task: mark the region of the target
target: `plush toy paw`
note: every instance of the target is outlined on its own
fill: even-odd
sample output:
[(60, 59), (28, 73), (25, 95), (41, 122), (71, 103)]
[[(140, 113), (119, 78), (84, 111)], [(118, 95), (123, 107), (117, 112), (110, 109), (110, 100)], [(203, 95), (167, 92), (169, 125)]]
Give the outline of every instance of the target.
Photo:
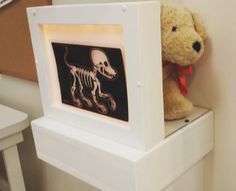
[(193, 106), (192, 104), (189, 100), (184, 97), (182, 97), (182, 98), (169, 108), (165, 108), (165, 120), (172, 120), (181, 119), (189, 115), (191, 112), (193, 108)]
[(184, 96), (182, 94), (180, 90), (176, 81), (172, 79), (169, 78), (169, 79), (164, 80), (164, 114), (165, 120), (169, 120), (180, 119), (185, 117), (190, 114), (193, 108), (193, 106), (191, 102)]
[(102, 104), (98, 104), (100, 105), (97, 105), (97, 108), (99, 112), (103, 114), (107, 114), (108, 111), (107, 110), (106, 106)]

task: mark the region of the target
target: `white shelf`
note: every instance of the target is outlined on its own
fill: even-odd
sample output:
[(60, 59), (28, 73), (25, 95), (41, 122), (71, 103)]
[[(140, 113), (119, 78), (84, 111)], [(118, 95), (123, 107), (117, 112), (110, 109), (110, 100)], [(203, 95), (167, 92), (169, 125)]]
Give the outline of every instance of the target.
[(190, 123), (196, 120), (205, 114), (210, 110), (205, 108), (199, 107), (194, 107), (192, 113), (187, 117), (183, 119), (170, 121), (165, 121), (165, 137), (167, 137), (180, 129), (187, 126)]
[[(153, 148), (146, 152), (129, 147), (106, 138), (100, 137), (95, 135), (52, 120), (46, 117), (43, 117), (32, 122), (33, 133), (38, 156), (39, 158), (60, 169), (83, 180), (92, 185), (99, 188), (104, 191), (133, 191), (160, 190), (164, 188), (180, 175), (208, 153), (213, 147), (213, 113), (204, 109), (195, 108), (196, 113), (200, 113), (200, 117), (196, 118), (182, 128), (165, 139)], [(172, 130), (172, 122), (167, 124)]]

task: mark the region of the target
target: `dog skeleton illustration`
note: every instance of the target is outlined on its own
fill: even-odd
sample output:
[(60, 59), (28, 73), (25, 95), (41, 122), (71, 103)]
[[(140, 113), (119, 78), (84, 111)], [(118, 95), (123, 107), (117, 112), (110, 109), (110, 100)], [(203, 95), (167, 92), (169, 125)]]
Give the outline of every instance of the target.
[[(98, 78), (97, 79), (97, 74), (98, 72), (104, 77), (107, 79), (113, 80), (116, 78), (117, 74), (115, 70), (111, 66), (106, 54), (101, 49), (95, 48), (91, 49), (90, 54), (93, 66), (93, 68), (91, 69), (86, 69), (82, 67), (76, 67), (74, 63), (69, 63), (67, 59), (69, 52), (68, 47), (65, 48), (64, 57), (64, 61), (65, 63), (69, 68), (73, 78), (73, 83), (71, 89), (71, 93), (73, 101), (76, 105), (78, 107), (83, 107), (83, 105), (79, 97), (76, 93), (77, 86), (78, 87), (79, 87), (79, 94), (82, 100), (88, 107), (93, 108), (93, 102), (95, 106), (99, 112), (103, 114), (107, 114), (108, 111), (106, 106), (103, 104), (98, 102), (97, 98), (102, 98), (108, 100), (108, 105), (110, 109), (110, 110), (115, 111), (117, 107), (117, 105), (113, 98), (110, 94), (102, 92), (101, 88), (101, 84)], [(91, 100), (84, 95), (83, 91), (84, 87), (89, 88), (91, 96), (92, 96), (92, 100)], [(76, 84), (79, 83), (79, 86)]]

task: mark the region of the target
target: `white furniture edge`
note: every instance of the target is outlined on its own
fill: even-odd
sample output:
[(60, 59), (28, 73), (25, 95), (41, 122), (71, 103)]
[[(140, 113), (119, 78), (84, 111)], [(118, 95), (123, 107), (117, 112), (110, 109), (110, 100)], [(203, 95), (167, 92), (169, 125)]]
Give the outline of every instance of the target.
[(1, 104), (0, 105), (1, 112), (4, 112), (4, 116), (7, 116), (9, 115), (12, 120), (10, 119), (6, 120), (6, 117), (5, 118), (4, 120), (0, 118), (3, 121), (0, 121), (0, 139), (3, 139), (7, 137), (15, 134), (20, 132), (30, 125), (29, 124), (28, 116), (27, 114), (9, 107)]
[[(0, 150), (2, 153), (4, 161), (6, 171), (9, 184), (9, 187), (11, 191), (25, 191), (25, 188), (23, 176), (21, 168), (20, 159), (18, 153), (17, 144), (23, 141), (23, 139), (22, 130), (28, 127), (29, 125), (28, 115), (27, 114), (9, 107), (0, 104)], [(7, 189), (4, 187), (4, 183), (2, 188)]]
[(213, 112), (210, 111), (203, 116), (167, 138), (147, 152), (141, 151), (118, 143), (63, 124), (55, 121), (46, 117), (43, 117), (32, 122), (33, 133), (37, 150), (37, 154), (39, 158), (48, 162), (52, 165), (71, 174), (104, 191), (156, 191), (161, 190), (167, 186), (195, 163), (205, 156), (213, 147)]

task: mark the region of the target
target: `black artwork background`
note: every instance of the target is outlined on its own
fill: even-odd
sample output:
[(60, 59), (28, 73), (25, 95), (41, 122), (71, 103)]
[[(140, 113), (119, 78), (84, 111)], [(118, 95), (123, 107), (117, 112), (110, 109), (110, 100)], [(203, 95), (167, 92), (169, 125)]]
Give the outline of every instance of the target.
[[(99, 48), (103, 50), (106, 54), (113, 68), (117, 71), (118, 75), (117, 79), (111, 80), (106, 79), (99, 74), (99, 72), (97, 76), (100, 81), (103, 92), (111, 94), (117, 104), (117, 107), (115, 111), (111, 111), (106, 100), (98, 97), (98, 101), (106, 106), (109, 112), (105, 115), (128, 122), (128, 108), (127, 91), (126, 80), (122, 55), (121, 50), (116, 48), (97, 47), (93, 46), (77, 45), (57, 43), (52, 43), (55, 58), (57, 66), (58, 76), (60, 86), (62, 101), (65, 105), (66, 104), (74, 106), (70, 91), (71, 86), (73, 81), (72, 76), (69, 69), (64, 62), (64, 55), (65, 47), (68, 47), (69, 51), (69, 55), (67, 59), (70, 63), (72, 63), (78, 67), (82, 67), (92, 69), (92, 62), (90, 56), (90, 52), (91, 48)], [(90, 108), (83, 104), (83, 109), (101, 114), (97, 110), (95, 106)], [(90, 90), (85, 88), (84, 92), (87, 96), (90, 96)], [(78, 89), (78, 82), (77, 87)]]

